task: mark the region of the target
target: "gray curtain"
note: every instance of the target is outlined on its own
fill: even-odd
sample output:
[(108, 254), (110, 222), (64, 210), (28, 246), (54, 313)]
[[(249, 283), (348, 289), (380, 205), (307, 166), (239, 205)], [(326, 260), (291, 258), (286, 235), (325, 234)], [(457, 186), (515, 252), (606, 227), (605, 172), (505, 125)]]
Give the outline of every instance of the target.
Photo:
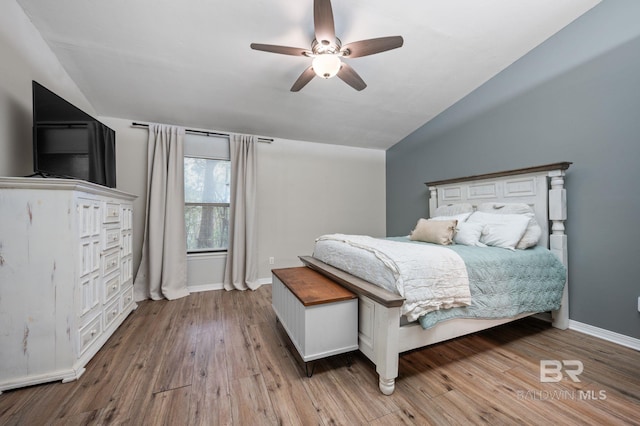
[(257, 265), (257, 225), (256, 221), (257, 183), (256, 141), (254, 136), (240, 135), (233, 135), (230, 139), (231, 183), (229, 241), (224, 278), (224, 286), (226, 290), (243, 290), (250, 289), (254, 290), (259, 287)]
[(184, 213), (184, 129), (179, 127), (156, 124), (149, 125), (146, 214), (142, 258), (134, 283), (135, 300), (139, 301), (150, 298), (154, 300), (180, 298), (188, 295), (187, 280), (186, 235)]

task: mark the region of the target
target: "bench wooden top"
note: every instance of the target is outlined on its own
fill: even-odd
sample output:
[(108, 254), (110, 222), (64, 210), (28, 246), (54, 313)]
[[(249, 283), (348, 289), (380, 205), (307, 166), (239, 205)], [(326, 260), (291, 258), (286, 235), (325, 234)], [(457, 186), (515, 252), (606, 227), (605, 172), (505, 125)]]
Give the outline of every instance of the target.
[(357, 298), (357, 295), (326, 277), (318, 273), (307, 267), (294, 267), (290, 268), (273, 269), (272, 272), (296, 297), (304, 306), (308, 306), (331, 303)]
[(356, 294), (365, 296), (388, 308), (402, 306), (405, 300), (402, 296), (347, 273), (310, 256), (299, 256), (300, 260), (308, 267), (338, 283)]

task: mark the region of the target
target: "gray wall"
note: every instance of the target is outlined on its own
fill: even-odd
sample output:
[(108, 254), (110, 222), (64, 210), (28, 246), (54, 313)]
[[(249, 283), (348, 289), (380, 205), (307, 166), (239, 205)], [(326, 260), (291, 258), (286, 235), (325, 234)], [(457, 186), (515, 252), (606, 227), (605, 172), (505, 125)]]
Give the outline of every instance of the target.
[(428, 215), (426, 181), (497, 171), (561, 161), (573, 161), (567, 175), (568, 207), (567, 233), (569, 242), (570, 319), (632, 337), (640, 339), (640, 313), (636, 310), (640, 292), (640, 228), (637, 224), (640, 210), (640, 29), (636, 19), (640, 14), (640, 2), (627, 0), (605, 0), (589, 12), (461, 101), (387, 151), (387, 235), (405, 234), (415, 225), (417, 218)]

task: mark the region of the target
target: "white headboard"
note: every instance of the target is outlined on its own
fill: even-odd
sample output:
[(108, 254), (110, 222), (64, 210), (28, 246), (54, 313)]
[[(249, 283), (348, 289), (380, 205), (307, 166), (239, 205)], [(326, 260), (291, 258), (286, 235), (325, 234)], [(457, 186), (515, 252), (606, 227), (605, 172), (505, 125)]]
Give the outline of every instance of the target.
[[(566, 218), (566, 191), (564, 187), (564, 176), (571, 163), (563, 162), (540, 166), (438, 181), (426, 183), (430, 192), (429, 208), (431, 215), (438, 206), (461, 203), (469, 203), (476, 207), (480, 204), (486, 202), (525, 203), (531, 206), (535, 212), (536, 218), (543, 231), (539, 244), (555, 251), (551, 235), (564, 235), (564, 222)], [(566, 256), (556, 252), (566, 264)], [(559, 249), (565, 250), (566, 246), (566, 241)]]

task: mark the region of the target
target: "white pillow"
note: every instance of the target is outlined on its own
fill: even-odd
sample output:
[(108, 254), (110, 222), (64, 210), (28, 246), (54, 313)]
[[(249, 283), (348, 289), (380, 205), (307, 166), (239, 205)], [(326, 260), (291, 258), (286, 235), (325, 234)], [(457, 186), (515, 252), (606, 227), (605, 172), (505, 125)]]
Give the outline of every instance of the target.
[(495, 214), (475, 211), (467, 220), (468, 223), (482, 223), (484, 226), (480, 242), (490, 246), (500, 247), (515, 250), (516, 246), (526, 231), (530, 218), (524, 215), (510, 214)]
[(435, 212), (432, 212), (432, 216), (436, 217), (439, 216), (452, 216), (464, 213), (470, 213), (474, 211), (473, 206), (469, 203), (461, 203), (457, 204), (442, 205), (437, 207)]
[(482, 223), (459, 222), (456, 228), (456, 232), (453, 239), (456, 244), (471, 246), (486, 247), (486, 245), (480, 241), (484, 227)]
[(465, 213), (448, 216), (438, 216), (430, 218), (430, 220), (442, 221), (446, 221), (457, 220), (458, 222), (459, 223), (464, 222), (468, 219), (471, 214), (470, 211), (469, 213)]
[(490, 213), (509, 214), (519, 214), (534, 213), (533, 209), (530, 205), (523, 203), (512, 203), (492, 202), (482, 203), (483, 204), (478, 205), (477, 210), (478, 211)]
[(517, 249), (525, 249), (531, 247), (536, 246), (542, 234), (542, 230), (535, 218), (535, 213), (530, 205), (523, 203), (496, 203), (490, 202), (488, 203), (483, 203), (479, 205), (477, 211), (498, 214), (522, 214), (529, 218), (529, 222), (523, 236), (516, 246)]
[(528, 213), (524, 215), (529, 218), (528, 225), (523, 236), (516, 246), (517, 249), (525, 249), (536, 246), (542, 235), (542, 229), (536, 221), (534, 213)]

